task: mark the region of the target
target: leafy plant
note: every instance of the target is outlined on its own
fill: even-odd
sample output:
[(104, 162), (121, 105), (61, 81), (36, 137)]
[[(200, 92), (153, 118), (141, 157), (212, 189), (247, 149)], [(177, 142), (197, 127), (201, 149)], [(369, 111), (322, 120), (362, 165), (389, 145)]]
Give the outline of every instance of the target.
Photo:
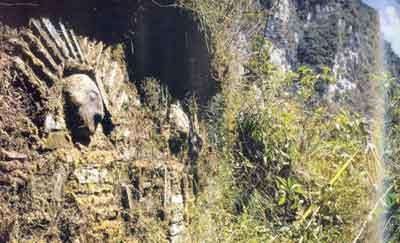
[(276, 179), (277, 179), (277, 185), (279, 194), (278, 205), (281, 206), (285, 206), (293, 210), (297, 209), (302, 206), (303, 202), (304, 204), (303, 198), (306, 196), (304, 191), (302, 185), (295, 182), (295, 181), (291, 176), (286, 179), (278, 176)]

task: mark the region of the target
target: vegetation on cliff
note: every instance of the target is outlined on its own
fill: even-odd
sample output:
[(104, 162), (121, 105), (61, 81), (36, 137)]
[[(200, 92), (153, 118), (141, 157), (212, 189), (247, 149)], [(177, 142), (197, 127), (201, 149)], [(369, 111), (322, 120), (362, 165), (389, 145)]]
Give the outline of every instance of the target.
[[(215, 146), (219, 147), (219, 173), (217, 178), (212, 178), (193, 210), (192, 234), (196, 242), (350, 242), (374, 237), (375, 225), (369, 216), (375, 216), (373, 209), (377, 192), (379, 161), (376, 148), (371, 142), (371, 125), (364, 115), (356, 112), (352, 108), (339, 107), (328, 101), (322, 87), (336, 82), (328, 67), (322, 67), (316, 70), (301, 66), (296, 72), (282, 73), (279, 68), (272, 65), (269, 59), (270, 44), (264, 39), (252, 34), (253, 45), (250, 58), (243, 63), (246, 75), (238, 78), (234, 71), (224, 73), (219, 80), (222, 84), (222, 94), (216, 98), (209, 111), (212, 117), (223, 112), (217, 121), (213, 120), (211, 137), (218, 137)], [(196, 6), (201, 9), (200, 16), (208, 21), (209, 26), (227, 25), (219, 32), (211, 32), (216, 49), (221, 43), (229, 43), (229, 23), (240, 23), (243, 18), (250, 20), (242, 15), (228, 15), (240, 9), (240, 3), (231, 5), (222, 1), (215, 3), (218, 7), (207, 8), (206, 1), (199, 1)], [(230, 49), (219, 49), (224, 64), (238, 61)], [(258, 16), (250, 11), (247, 16)], [(212, 22), (214, 18), (221, 21)], [(207, 18), (211, 13), (213, 18)]]
[(387, 107), (386, 114), (386, 144), (384, 158), (387, 169), (384, 182), (386, 187), (393, 188), (386, 197), (386, 213), (384, 223), (384, 239), (388, 242), (398, 242), (400, 239), (399, 229), (400, 221), (400, 191), (399, 164), (398, 164), (400, 141), (399, 139), (400, 135), (399, 118), (400, 120), (400, 88), (399, 84), (395, 78), (390, 76), (386, 78), (387, 82), (385, 87), (387, 91), (386, 96)]

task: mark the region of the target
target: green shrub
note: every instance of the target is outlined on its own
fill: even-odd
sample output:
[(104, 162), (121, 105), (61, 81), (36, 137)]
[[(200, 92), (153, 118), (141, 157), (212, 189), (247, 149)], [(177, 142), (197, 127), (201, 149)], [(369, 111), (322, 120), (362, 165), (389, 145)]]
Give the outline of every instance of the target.
[(320, 23), (315, 26), (311, 26), (304, 34), (303, 40), (299, 43), (298, 52), (299, 60), (302, 65), (309, 65), (313, 67), (316, 67), (320, 65), (332, 67), (333, 66), (338, 47), (339, 41), (339, 36), (337, 24), (337, 16), (331, 16), (326, 23)]
[(209, 184), (199, 196), (190, 211), (193, 216), (189, 232), (196, 242), (352, 242), (370, 211), (375, 193), (372, 184), (377, 182), (375, 170), (377, 163), (374, 153), (368, 149), (369, 128), (363, 117), (344, 108), (338, 109), (325, 102), (314, 102), (321, 99), (320, 84), (327, 85), (334, 82), (331, 71), (324, 67), (330, 65), (337, 47), (335, 25), (310, 31), (304, 45), (299, 48), (305, 63), (313, 64), (313, 68), (301, 67), (295, 72), (283, 73), (269, 62), (270, 44), (260, 36), (255, 37), (251, 56), (245, 66), (248, 75), (241, 77), (230, 71), (230, 65), (236, 60), (229, 47), (230, 27), (244, 16), (243, 8), (248, 10), (249, 2), (237, 1), (205, 1), (186, 1), (186, 6), (199, 13), (200, 18), (209, 24), (216, 60), (213, 64), (223, 91), (211, 105), (210, 114), (218, 114), (218, 118), (213, 120), (211, 133), (217, 142), (218, 159), (213, 161), (218, 165), (218, 176), (208, 178)]

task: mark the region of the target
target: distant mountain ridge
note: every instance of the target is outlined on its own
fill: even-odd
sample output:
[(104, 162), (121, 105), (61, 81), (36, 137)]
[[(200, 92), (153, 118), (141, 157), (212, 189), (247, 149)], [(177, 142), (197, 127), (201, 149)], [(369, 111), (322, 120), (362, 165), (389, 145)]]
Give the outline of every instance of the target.
[[(303, 65), (310, 66), (314, 68), (325, 66), (331, 68), (337, 80), (337, 84), (325, 89), (336, 99), (347, 99), (353, 104), (362, 104), (363, 110), (368, 108), (368, 93), (372, 85), (370, 81), (371, 75), (379, 71), (381, 63), (381, 38), (378, 12), (359, 0), (344, 1), (340, 0), (327, 1), (323, 0), (307, 0), (303, 1), (293, 0), (282, 0), (280, 1), (271, 1), (264, 5), (269, 13), (265, 35), (272, 43), (274, 48), (271, 54), (272, 61), (284, 70), (294, 70)], [(391, 49), (390, 45), (385, 45), (386, 52), (390, 58), (386, 65), (393, 74), (398, 75), (399, 68), (396, 55)]]

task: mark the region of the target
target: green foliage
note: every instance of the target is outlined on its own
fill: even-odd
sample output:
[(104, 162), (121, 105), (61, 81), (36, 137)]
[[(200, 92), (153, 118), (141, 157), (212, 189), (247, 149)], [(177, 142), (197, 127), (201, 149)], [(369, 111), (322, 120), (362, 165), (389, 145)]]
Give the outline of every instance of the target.
[(296, 183), (294, 179), (291, 176), (286, 179), (278, 176), (276, 179), (277, 179), (277, 186), (279, 190), (279, 194), (278, 205), (281, 206), (287, 205), (286, 206), (290, 207), (290, 209), (296, 209), (301, 206), (302, 203), (300, 199), (305, 197), (305, 193), (301, 184)]
[(302, 66), (298, 68), (297, 73), (291, 73), (291, 79), (298, 85), (297, 92), (302, 103), (310, 107), (316, 94), (318, 99), (321, 99), (321, 95), (325, 94), (327, 85), (335, 84), (336, 81), (329, 67), (321, 67), (319, 73), (317, 73), (310, 68), (306, 66)]
[(385, 201), (386, 203), (386, 211), (385, 236), (386, 242), (398, 242), (400, 239), (400, 234), (398, 228), (400, 224), (400, 169), (399, 163), (400, 153), (400, 98), (400, 85), (397, 80), (389, 76), (383, 78), (386, 80), (385, 85), (383, 88), (387, 92), (386, 103), (387, 101), (386, 122), (386, 128), (385, 132), (386, 140), (386, 145), (384, 157), (387, 169), (386, 174), (386, 183), (395, 185), (393, 189), (387, 196)]
[(269, 62), (270, 58), (270, 50), (271, 46), (269, 42), (261, 35), (259, 35), (254, 38), (252, 45), (252, 50), (255, 54), (251, 56), (251, 57), (247, 66), (247, 68), (251, 71), (254, 76), (247, 77), (251, 79), (264, 78), (264, 79), (270, 75), (276, 68), (274, 65)]
[(282, 219), (291, 221), (296, 213), (296, 208), (289, 205), (286, 207), (280, 207), (279, 202), (281, 200), (280, 189), (282, 194), (284, 192), (279, 181), (281, 176), (286, 178), (290, 175), (293, 161), (297, 157), (296, 152), (295, 127), (291, 126), (295, 117), (290, 113), (282, 113), (282, 107), (277, 107), (272, 105), (264, 110), (258, 112), (250, 111), (239, 113), (237, 124), (237, 133), (236, 144), (232, 150), (233, 160), (234, 177), (241, 192), (239, 199), (240, 210), (248, 205), (251, 195), (256, 192), (264, 198), (268, 200), (267, 204), (272, 204), (276, 206), (265, 219), (267, 221), (282, 215)]
[[(352, 242), (360, 228), (360, 224), (367, 216), (371, 207), (370, 199), (374, 194), (373, 184), (377, 182), (370, 178), (375, 178), (376, 158), (367, 149), (368, 134), (366, 122), (361, 116), (346, 109), (335, 109), (326, 102), (318, 102), (325, 91), (324, 87), (335, 82), (331, 71), (323, 65), (331, 64), (326, 62), (335, 51), (336, 43), (328, 43), (328, 47), (320, 44), (333, 39), (330, 35), (336, 35), (332, 26), (326, 30), (317, 30), (317, 42), (310, 32), (308, 47), (304, 46), (304, 59), (323, 49), (321, 60), (310, 60), (316, 65), (312, 68), (301, 67), (295, 72), (283, 73), (270, 62), (269, 55), (271, 46), (263, 37), (255, 36), (250, 57), (245, 65), (247, 76), (238, 78), (224, 68), (224, 75), (218, 75), (223, 87), (222, 93), (211, 105), (210, 113), (213, 120), (211, 130), (219, 151), (219, 174), (217, 178), (209, 178), (210, 184), (198, 199), (192, 212), (194, 216), (190, 231), (196, 242)], [(241, 1), (186, 1), (186, 6), (199, 13), (200, 17), (211, 26), (210, 31), (214, 38), (218, 61), (216, 69), (232, 64), (231, 49), (225, 47), (230, 35), (223, 32), (233, 23), (243, 17), (243, 12), (235, 8), (249, 5)], [(331, 186), (330, 181), (336, 177), (335, 183)]]
[(310, 65), (316, 67), (320, 65), (327, 66), (333, 66), (333, 62), (335, 59), (339, 42), (339, 36), (337, 24), (337, 16), (330, 16), (326, 22), (319, 24), (315, 26), (311, 26), (304, 34), (303, 40), (300, 44), (298, 49), (298, 53), (300, 61), (303, 65)]
[[(338, 241), (351, 242), (360, 227), (353, 222), (359, 222), (366, 217), (370, 205), (368, 200), (373, 190), (366, 178), (373, 177), (371, 169), (376, 161), (371, 154), (365, 153), (368, 135), (366, 123), (360, 116), (345, 109), (336, 110), (323, 103), (313, 103), (312, 100), (319, 96), (318, 83), (332, 84), (334, 80), (329, 69), (321, 68), (318, 73), (306, 67), (299, 68), (298, 72), (283, 74), (268, 61), (269, 44), (263, 39), (256, 38), (253, 45), (255, 55), (250, 58), (247, 67), (251, 72), (249, 76), (223, 97), (224, 115), (218, 126), (225, 141), (221, 148), (222, 165), (220, 178), (225, 186), (218, 191), (221, 201), (214, 204), (214, 208), (218, 213), (209, 216), (210, 220), (221, 229), (216, 233), (219, 242), (267, 242), (272, 239), (282, 242), (334, 242)], [(311, 206), (317, 209), (301, 223), (301, 219)], [(344, 173), (337, 173), (353, 155), (351, 166), (345, 168)], [(262, 95), (252, 92), (254, 85), (258, 86)], [(337, 176), (339, 180), (333, 185), (329, 185), (331, 179)]]
[(245, 66), (248, 69), (249, 73), (246, 77), (247, 81), (255, 83), (259, 88), (262, 91), (263, 99), (267, 102), (271, 101), (271, 99), (275, 99), (276, 97), (283, 96), (283, 92), (287, 92), (291, 84), (293, 77), (289, 76), (291, 75), (284, 74), (273, 65), (270, 61), (270, 55), (271, 45), (262, 35), (258, 35), (253, 38), (252, 44), (252, 54), (248, 62)]

